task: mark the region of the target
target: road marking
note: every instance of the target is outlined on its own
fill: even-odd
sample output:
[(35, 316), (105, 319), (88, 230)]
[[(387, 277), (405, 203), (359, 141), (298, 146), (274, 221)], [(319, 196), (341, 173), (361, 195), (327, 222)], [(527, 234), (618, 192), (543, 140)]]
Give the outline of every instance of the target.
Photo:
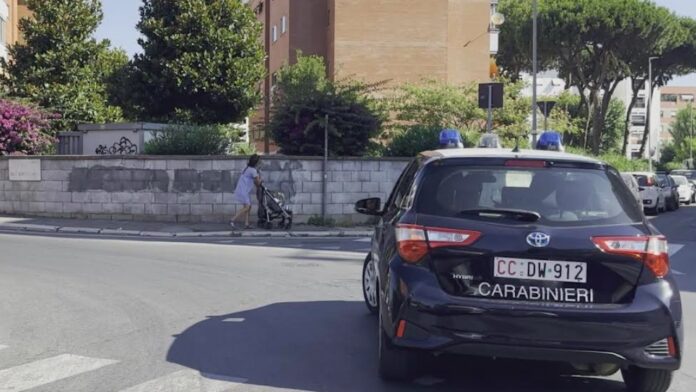
[(227, 318), (222, 321), (224, 322), (243, 322), (246, 320), (243, 318)]
[(364, 242), (368, 243), (372, 241), (372, 239), (368, 237), (369, 238), (364, 238), (356, 239), (355, 242)]
[(681, 250), (684, 246), (685, 245), (679, 244), (674, 244), (670, 243), (668, 246), (669, 256), (672, 257)]
[(122, 392), (194, 392), (198, 391), (203, 392), (223, 392), (246, 383), (246, 379), (214, 375), (202, 374), (194, 370), (187, 369), (175, 372), (156, 379), (148, 381), (121, 391)]
[(5, 369), (0, 371), (0, 392), (18, 392), (27, 390), (51, 383), (60, 380), (71, 377), (117, 363), (118, 361), (112, 360), (86, 357), (68, 354), (63, 354), (57, 356)]

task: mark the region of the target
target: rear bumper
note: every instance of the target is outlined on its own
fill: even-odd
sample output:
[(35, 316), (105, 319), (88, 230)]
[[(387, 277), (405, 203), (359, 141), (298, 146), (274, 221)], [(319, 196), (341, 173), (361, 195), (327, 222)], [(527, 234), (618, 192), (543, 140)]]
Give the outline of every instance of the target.
[[(389, 306), (382, 306), (384, 320), (392, 321), (390, 330), (386, 331), (398, 346), (430, 351), (434, 353), (454, 353), (480, 356), (580, 363), (612, 363), (650, 368), (675, 370), (680, 367), (683, 336), (681, 321), (681, 305), (678, 292), (671, 279), (637, 288), (633, 303), (626, 305), (574, 305), (504, 301), (450, 296), (441, 290), (434, 276), (426, 269), (397, 263), (391, 265), (388, 287)], [(679, 348), (677, 357), (656, 357), (646, 353), (646, 347), (671, 336)], [(407, 322), (402, 337), (395, 337), (396, 326), (402, 320)]]

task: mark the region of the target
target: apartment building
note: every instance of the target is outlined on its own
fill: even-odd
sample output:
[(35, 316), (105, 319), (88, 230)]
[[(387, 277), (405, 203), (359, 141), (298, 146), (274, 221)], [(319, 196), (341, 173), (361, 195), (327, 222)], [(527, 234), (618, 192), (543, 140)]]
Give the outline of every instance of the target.
[[(491, 68), (491, 55), (497, 51), (497, 31), (490, 23), (498, 0), (253, 0), (248, 2), (264, 26), (264, 35), (270, 28), (270, 71), (271, 75), (284, 65), (295, 63), (298, 50), (307, 55), (318, 55), (325, 58), (328, 76), (334, 80), (348, 77), (368, 82), (386, 82), (391, 85), (433, 79), (453, 84), (489, 81)], [(270, 5), (270, 24), (266, 26), (266, 10)]]
[[(647, 143), (654, 152), (653, 159), (659, 159), (659, 152), (663, 143), (661, 139), (660, 110), (660, 104), (662, 91), (660, 87), (653, 90), (652, 101), (648, 109), (649, 101), (648, 93), (650, 89), (646, 87), (638, 92), (638, 98), (632, 109), (629, 119), (629, 137), (626, 154), (630, 158), (647, 158), (649, 154), (647, 146), (642, 157), (640, 155), (640, 149), (644, 132), (648, 118), (648, 111), (650, 111), (650, 131)], [(620, 99), (624, 104), (627, 109), (632, 99), (631, 79), (626, 79), (620, 83), (614, 93), (614, 97)]]
[(0, 56), (7, 58), (8, 53), (7, 49), (9, 45), (22, 40), (19, 30), (19, 19), (30, 16), (30, 13), (24, 0), (0, 0)]
[(696, 87), (676, 87), (668, 86), (662, 88), (660, 113), (661, 123), (661, 140), (666, 143), (672, 141), (672, 136), (670, 132), (673, 123), (676, 117), (678, 111), (687, 107), (690, 105), (695, 105), (694, 100), (696, 96)]

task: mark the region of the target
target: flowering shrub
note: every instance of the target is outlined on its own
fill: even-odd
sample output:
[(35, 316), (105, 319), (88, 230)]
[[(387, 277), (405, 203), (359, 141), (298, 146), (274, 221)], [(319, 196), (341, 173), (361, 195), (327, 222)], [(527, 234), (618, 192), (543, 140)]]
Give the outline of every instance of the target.
[(35, 108), (6, 100), (0, 100), (0, 155), (32, 155), (44, 152), (56, 141), (50, 130), (50, 122), (56, 117), (47, 113)]

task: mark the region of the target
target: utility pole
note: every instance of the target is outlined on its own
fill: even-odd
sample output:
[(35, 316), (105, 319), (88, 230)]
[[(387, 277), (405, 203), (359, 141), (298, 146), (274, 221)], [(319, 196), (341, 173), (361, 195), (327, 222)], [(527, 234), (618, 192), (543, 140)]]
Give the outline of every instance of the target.
[(689, 105), (690, 123), (690, 138), (689, 142), (690, 152), (690, 157), (689, 168), (693, 170), (693, 116), (693, 110), (694, 110), (692, 105)]
[(652, 132), (651, 123), (652, 118), (651, 114), (652, 108), (653, 84), (652, 71), (652, 64), (653, 60), (658, 59), (658, 57), (649, 57), (649, 67), (648, 84), (647, 88), (649, 89), (648, 94), (648, 103), (646, 111), (646, 115), (648, 132), (648, 140), (647, 138), (648, 146), (649, 172), (652, 172)]
[(322, 164), (322, 200), (321, 213), (322, 221), (326, 222), (327, 196), (328, 169), (328, 125), (329, 117), (326, 113), (324, 120), (324, 154)]
[(265, 17), (264, 27), (266, 59), (265, 58), (266, 77), (264, 83), (264, 153), (269, 155), (270, 149), (270, 141), (269, 128), (270, 124), (271, 90), (271, 85), (272, 81), (270, 56), (271, 56), (271, 6), (272, 0), (264, 0), (263, 4)]
[(536, 147), (537, 137), (537, 83), (538, 61), (538, 49), (537, 45), (538, 35), (537, 25), (538, 11), (538, 0), (533, 0), (533, 34), (532, 73), (533, 80), (532, 93), (532, 148)]

